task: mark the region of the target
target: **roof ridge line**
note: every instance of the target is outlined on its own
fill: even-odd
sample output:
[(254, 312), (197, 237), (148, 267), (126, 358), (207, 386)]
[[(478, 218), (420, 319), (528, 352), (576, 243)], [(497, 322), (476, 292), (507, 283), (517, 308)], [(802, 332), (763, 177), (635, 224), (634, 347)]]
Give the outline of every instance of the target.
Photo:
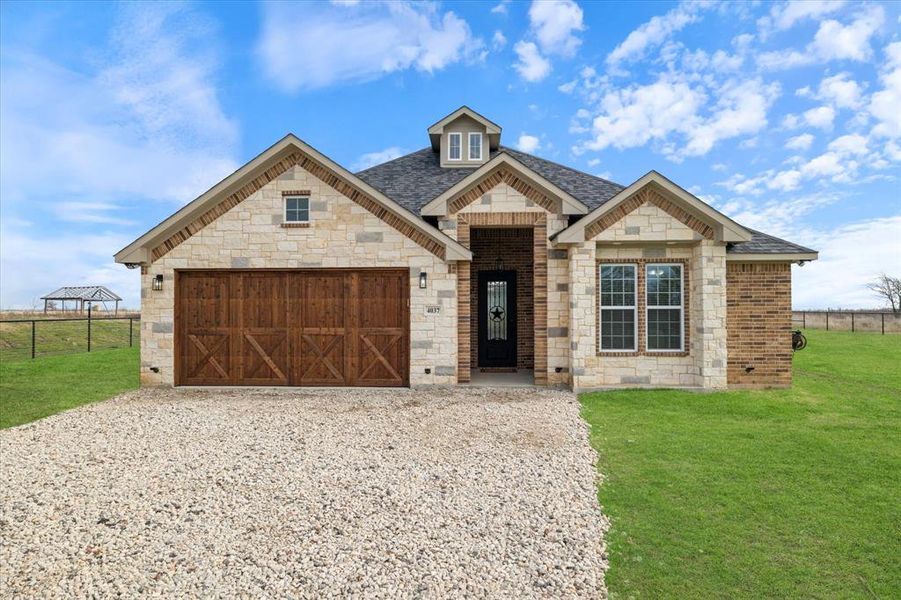
[(499, 152), (508, 150), (550, 163), (573, 172), (593, 178), (604, 182), (613, 185), (620, 187), (624, 189), (628, 187), (621, 184), (601, 177), (562, 163), (522, 151), (502, 144), (498, 149)]

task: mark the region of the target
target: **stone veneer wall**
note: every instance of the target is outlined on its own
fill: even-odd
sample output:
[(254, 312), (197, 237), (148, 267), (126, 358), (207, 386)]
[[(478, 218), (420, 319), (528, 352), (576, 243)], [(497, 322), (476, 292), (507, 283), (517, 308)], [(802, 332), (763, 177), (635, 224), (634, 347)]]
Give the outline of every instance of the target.
[(530, 369), (534, 368), (533, 271), (533, 237), (531, 229), (503, 228), (475, 228), (470, 231), (470, 248), (473, 252), (473, 260), (470, 267), (471, 305), (470, 317), (471, 329), (471, 368), (478, 368), (478, 275), (480, 271), (492, 271), (496, 269), (496, 260), (499, 256), (503, 261), (503, 270), (516, 270), (517, 368)]
[(789, 386), (792, 380), (791, 319), (791, 265), (787, 263), (743, 263), (730, 261), (726, 269), (728, 312), (727, 322), (728, 338), (728, 385), (755, 387)]
[[(577, 389), (625, 386), (678, 386), (714, 389), (726, 387), (726, 291), (724, 285), (726, 271), (725, 246), (703, 237), (656, 206), (642, 206), (601, 232), (594, 240), (569, 246), (570, 316), (570, 384)], [(598, 345), (597, 277), (598, 263), (605, 261), (633, 261), (641, 267), (648, 262), (682, 262), (685, 266), (685, 292), (688, 302), (685, 336), (685, 351), (677, 353), (600, 353)], [(645, 319), (644, 310), (639, 310), (639, 324)], [(644, 337), (644, 327), (640, 325), (640, 336)], [(644, 343), (643, 338), (639, 344), (640, 351)]]
[[(457, 279), (452, 267), (300, 167), (294, 167), (215, 220), (153, 263), (142, 276), (141, 378), (144, 385), (173, 385), (174, 270), (179, 269), (266, 269), (400, 267), (410, 269), (410, 362), (410, 385), (433, 384), (452, 384), (456, 382), (457, 338), (445, 334), (456, 329), (456, 311)], [(282, 191), (310, 190), (311, 226), (302, 228), (282, 227)], [(158, 274), (164, 275), (163, 291), (151, 292), (151, 279)], [(418, 287), (419, 270), (428, 272), (428, 288), (423, 290)], [(439, 315), (425, 315), (426, 305), (440, 305)], [(160, 368), (159, 374), (149, 370), (151, 366)]]

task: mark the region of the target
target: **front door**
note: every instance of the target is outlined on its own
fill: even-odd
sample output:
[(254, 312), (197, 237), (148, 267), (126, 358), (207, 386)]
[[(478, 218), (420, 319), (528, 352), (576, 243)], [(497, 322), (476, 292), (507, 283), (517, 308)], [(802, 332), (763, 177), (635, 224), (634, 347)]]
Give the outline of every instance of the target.
[(483, 271), (479, 273), (478, 304), (478, 359), (479, 367), (504, 367), (515, 368), (517, 363), (516, 346), (516, 271)]

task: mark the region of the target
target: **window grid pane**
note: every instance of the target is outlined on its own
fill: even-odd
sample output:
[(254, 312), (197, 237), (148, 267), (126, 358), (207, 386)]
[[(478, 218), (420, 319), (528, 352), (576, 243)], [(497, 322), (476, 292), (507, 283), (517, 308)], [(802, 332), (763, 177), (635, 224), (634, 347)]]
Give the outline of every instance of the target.
[(646, 322), (648, 350), (677, 351), (683, 349), (682, 265), (648, 264), (646, 272), (646, 291), (647, 303)]
[(636, 351), (636, 338), (635, 340), (637, 310), (636, 305), (636, 266), (627, 264), (600, 265), (600, 344), (601, 350), (622, 351)]
[(285, 199), (285, 218), (286, 222), (309, 222), (309, 198), (293, 197), (289, 197)]
[(481, 155), (482, 139), (481, 135), (470, 135), (469, 140), (469, 156), (470, 160), (481, 160)]
[(461, 158), (461, 134), (449, 134), (448, 142), (449, 144), (449, 151), (448, 149), (450, 159), (457, 160)]

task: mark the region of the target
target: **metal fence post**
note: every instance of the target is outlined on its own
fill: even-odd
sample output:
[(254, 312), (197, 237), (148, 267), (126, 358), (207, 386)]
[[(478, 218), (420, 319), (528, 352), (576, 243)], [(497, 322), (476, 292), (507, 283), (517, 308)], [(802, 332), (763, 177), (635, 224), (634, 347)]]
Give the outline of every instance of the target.
[(806, 311), (803, 311), (802, 314), (802, 328), (805, 329), (806, 329)]
[(881, 313), (881, 332), (883, 336), (885, 333), (885, 313)]
[(91, 350), (91, 340), (92, 318), (92, 307), (89, 303), (88, 309), (87, 328), (87, 351), (90, 352)]
[(129, 347), (133, 347), (133, 319), (129, 317)]
[(31, 334), (31, 358), (35, 360), (36, 349), (35, 351), (36, 339), (36, 321), (32, 319), (31, 325), (32, 323)]
[(827, 309), (826, 316), (826, 329), (828, 332), (829, 328), (829, 312)]
[(851, 315), (851, 331), (854, 332), (855, 332), (855, 313), (852, 312)]

